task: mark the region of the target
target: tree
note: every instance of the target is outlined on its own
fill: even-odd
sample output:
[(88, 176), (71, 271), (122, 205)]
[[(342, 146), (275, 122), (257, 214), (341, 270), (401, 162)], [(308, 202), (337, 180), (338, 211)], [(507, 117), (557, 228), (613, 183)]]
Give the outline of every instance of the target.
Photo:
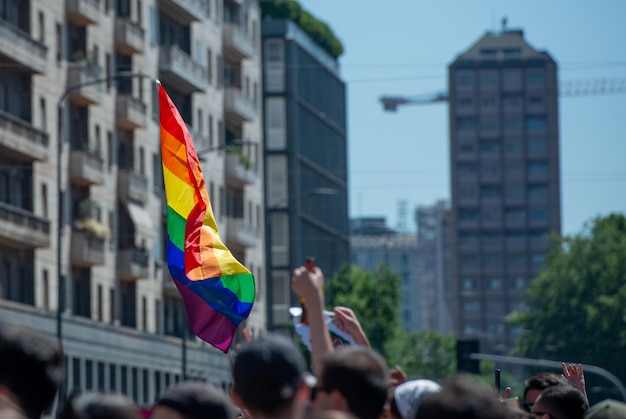
[(355, 312), (373, 348), (383, 355), (385, 342), (396, 333), (399, 326), (399, 303), (400, 299), (399, 288), (401, 278), (392, 272), (385, 264), (379, 266), (371, 273), (354, 266), (343, 265), (337, 273), (326, 283), (327, 300), (329, 305), (349, 307)]
[(626, 217), (621, 214), (612, 214), (605, 217), (598, 217), (587, 223), (580, 234), (563, 238), (553, 237), (544, 272), (532, 281), (527, 290), (529, 309), (510, 315), (510, 322), (522, 331), (516, 350), (517, 354), (532, 358), (544, 358), (593, 364), (608, 369), (626, 383), (626, 299)]
[(399, 331), (393, 338), (388, 340), (385, 347), (388, 362), (390, 366), (399, 365), (404, 371), (409, 379), (422, 378), (436, 379), (437, 380), (449, 377), (456, 373), (456, 364), (455, 339), (452, 335), (446, 336), (438, 333), (425, 331), (421, 332), (407, 332)]

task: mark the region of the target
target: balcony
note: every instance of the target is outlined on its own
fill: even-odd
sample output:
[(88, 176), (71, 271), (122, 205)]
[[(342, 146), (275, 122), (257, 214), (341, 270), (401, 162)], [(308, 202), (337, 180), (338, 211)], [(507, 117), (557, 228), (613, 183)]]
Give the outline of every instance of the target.
[(87, 186), (97, 184), (102, 184), (104, 180), (104, 163), (102, 157), (98, 154), (90, 151), (82, 150), (72, 150), (70, 157), (70, 174), (72, 183), (78, 185)]
[(23, 248), (27, 248), (50, 247), (50, 232), (49, 221), (43, 218), (35, 216), (32, 212), (1, 202), (0, 203), (0, 242), (13, 246)]
[(138, 128), (142, 128), (146, 126), (147, 112), (146, 104), (141, 100), (130, 95), (118, 95), (116, 101), (116, 110), (117, 126), (123, 129), (131, 130)]
[(256, 115), (256, 109), (254, 103), (242, 93), (240, 89), (236, 87), (231, 86), (226, 88), (224, 97), (225, 103), (225, 112), (226, 118), (230, 120), (235, 124), (239, 124), (252, 121)]
[(81, 230), (75, 229), (72, 231), (71, 242), (71, 256), (72, 266), (89, 267), (96, 265), (103, 265), (105, 262), (104, 250), (105, 244), (105, 239), (97, 236), (86, 230)]
[(194, 21), (199, 21), (204, 19), (209, 16), (208, 2), (199, 0), (159, 0), (159, 9), (175, 19), (181, 24), (186, 25)]
[(118, 17), (116, 21), (115, 32), (115, 38), (116, 50), (121, 54), (126, 55), (130, 55), (138, 53), (143, 53), (145, 42), (145, 30), (137, 23), (133, 22), (128, 18), (122, 17)]
[(242, 250), (256, 246), (260, 237), (258, 229), (247, 223), (241, 218), (230, 216), (226, 216), (226, 222), (227, 232), (226, 239), (228, 247), (234, 250)]
[(196, 62), (185, 52), (175, 45), (169, 46), (161, 46), (159, 57), (159, 76), (162, 82), (168, 84), (175, 85), (177, 90), (184, 94), (189, 94), (195, 92), (201, 92), (205, 90), (208, 84), (208, 71), (206, 67)]
[(228, 152), (225, 161), (226, 183), (230, 186), (236, 188), (241, 188), (246, 185), (254, 183), (257, 179), (257, 175), (251, 167), (249, 161), (243, 159), (245, 158), (241, 153), (235, 152)]
[(223, 31), (223, 50), (225, 57), (233, 61), (238, 62), (244, 59), (251, 58), (254, 54), (254, 45), (252, 39), (246, 34), (241, 26), (233, 23), (225, 23)]
[(66, 4), (67, 10), (67, 18), (70, 23), (77, 26), (84, 26), (98, 23), (102, 16), (101, 9), (102, 11), (100, 0), (67, 0)]
[(38, 74), (42, 74), (46, 72), (47, 66), (47, 47), (41, 43), (31, 38), (30, 34), (9, 22), (0, 18), (0, 59), (6, 66), (7, 63), (16, 64), (15, 69), (18, 69)]
[(147, 200), (148, 192), (148, 181), (146, 176), (140, 174), (131, 169), (120, 169), (118, 175), (118, 196), (123, 202), (134, 201), (144, 204)]
[(135, 280), (141, 278), (147, 278), (149, 275), (149, 261), (148, 252), (144, 249), (139, 249), (134, 247), (132, 248), (118, 250), (117, 263), (118, 274), (121, 280)]
[[(69, 95), (70, 101), (76, 105), (81, 106), (86, 106), (96, 104), (100, 102), (103, 91), (103, 83), (96, 82), (101, 76), (101, 68), (84, 60), (68, 64), (68, 85), (70, 89), (73, 86), (81, 86), (73, 90)], [(89, 82), (94, 84), (87, 85)]]
[(49, 139), (48, 134), (35, 128), (28, 122), (18, 118), (4, 111), (0, 111), (0, 148), (2, 155), (20, 160), (35, 161), (46, 161), (49, 153)]

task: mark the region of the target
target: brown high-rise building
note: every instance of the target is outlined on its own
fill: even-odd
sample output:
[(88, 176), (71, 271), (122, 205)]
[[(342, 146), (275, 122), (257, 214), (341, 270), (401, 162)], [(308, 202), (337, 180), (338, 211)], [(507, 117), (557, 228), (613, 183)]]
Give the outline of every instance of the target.
[(506, 324), (505, 315), (524, 306), (524, 292), (529, 282), (543, 269), (547, 251), (546, 244), (550, 232), (560, 233), (559, 137), (557, 91), (557, 64), (547, 52), (536, 50), (525, 41), (521, 30), (505, 30), (497, 33), (488, 32), (466, 51), (459, 55), (449, 67), (451, 196), (452, 200), (452, 274), (455, 298), (453, 318), (458, 336), (481, 339), (481, 352), (507, 352), (519, 332)]

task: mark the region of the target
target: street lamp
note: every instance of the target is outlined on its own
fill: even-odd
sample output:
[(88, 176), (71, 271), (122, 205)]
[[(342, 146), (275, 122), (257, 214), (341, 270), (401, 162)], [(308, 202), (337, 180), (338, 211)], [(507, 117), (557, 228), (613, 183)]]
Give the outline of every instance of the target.
[(318, 187), (292, 197), (282, 197), (275, 201), (266, 203), (266, 271), (267, 305), (266, 309), (267, 325), (268, 330), (275, 330), (273, 310), (274, 310), (274, 290), (273, 283), (274, 279), (273, 252), (272, 224), (271, 215), (279, 210), (283, 210), (291, 204), (313, 196), (333, 196), (338, 195), (339, 191), (333, 188)]
[[(63, 275), (63, 255), (62, 248), (65, 222), (68, 218), (70, 207), (69, 189), (67, 183), (65, 186), (65, 196), (63, 196), (62, 167), (61, 161), (63, 156), (63, 152), (64, 144), (67, 143), (67, 133), (65, 129), (66, 113), (66, 99), (71, 93), (84, 87), (102, 84), (121, 79), (136, 78), (153, 78), (145, 74), (127, 71), (123, 71), (104, 78), (99, 78), (68, 86), (59, 98), (57, 104), (59, 119), (58, 123), (57, 176), (57, 196), (58, 200), (57, 217), (57, 277), (58, 281), (57, 288), (57, 336), (59, 347), (63, 348), (62, 337), (63, 339), (63, 312), (66, 307), (66, 291), (68, 278), (71, 279), (71, 271), (68, 262), (66, 275)], [(59, 407), (61, 406), (65, 396), (65, 381), (66, 377), (62, 382), (59, 389)]]

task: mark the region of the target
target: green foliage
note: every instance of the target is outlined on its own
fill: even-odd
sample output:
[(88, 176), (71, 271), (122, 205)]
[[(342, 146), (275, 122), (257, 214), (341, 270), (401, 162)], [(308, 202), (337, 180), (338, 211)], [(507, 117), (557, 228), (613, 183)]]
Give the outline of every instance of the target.
[(586, 363), (597, 365), (610, 371), (626, 383), (626, 281), (626, 217), (621, 214), (612, 214), (606, 217), (597, 217), (587, 224), (581, 233), (563, 238), (553, 237), (545, 271), (532, 281), (526, 293), (531, 306), (525, 311), (513, 313), (509, 322), (523, 330), (516, 351), (520, 355), (533, 358), (543, 358)]
[(455, 350), (456, 342), (452, 335), (446, 336), (432, 332), (405, 332), (399, 331), (394, 337), (386, 342), (385, 351), (390, 366), (399, 365), (404, 371), (409, 379), (421, 378), (425, 377), (438, 380), (452, 376), (456, 373), (456, 354)]
[(334, 58), (337, 58), (343, 54), (343, 46), (328, 25), (316, 18), (301, 7), (299, 3), (294, 0), (260, 0), (260, 6), (263, 18), (287, 19), (291, 20), (300, 26), (314, 41)]
[(381, 265), (372, 272), (368, 272), (353, 266), (343, 265), (333, 278), (325, 284), (329, 303), (335, 306), (345, 306), (351, 308), (357, 316), (373, 348), (384, 355), (384, 343), (395, 334), (399, 326), (399, 286), (401, 278), (395, 274), (385, 265)]

